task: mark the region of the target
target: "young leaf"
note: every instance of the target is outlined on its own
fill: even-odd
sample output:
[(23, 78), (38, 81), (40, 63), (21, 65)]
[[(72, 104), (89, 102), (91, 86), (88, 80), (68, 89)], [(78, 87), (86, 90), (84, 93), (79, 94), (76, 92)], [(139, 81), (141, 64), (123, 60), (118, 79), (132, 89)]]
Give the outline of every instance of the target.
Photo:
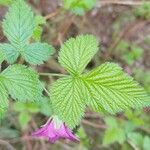
[(53, 52), (53, 48), (54, 49), (51, 45), (49, 45), (46, 43), (35, 43), (31, 44), (25, 48), (26, 49), (22, 52), (22, 56), (26, 59), (25, 60), (31, 64), (42, 64), (44, 60), (45, 61), (48, 60), (48, 59)]
[(88, 73), (84, 75), (83, 74), (82, 80), (84, 83), (90, 95), (90, 105), (94, 110), (99, 111), (105, 110), (106, 112), (113, 113), (127, 109), (131, 107), (136, 108), (144, 106), (148, 100), (148, 97), (146, 93), (143, 88), (139, 86), (137, 82), (133, 81), (133, 78), (124, 73), (121, 68), (117, 65), (113, 63), (104, 63), (104, 64)]
[(16, 0), (12, 5), (9, 10), (9, 11), (6, 15), (5, 19), (3, 23), (3, 27), (4, 33), (7, 37), (11, 43), (13, 45), (20, 51), (22, 51), (25, 45), (28, 41), (29, 37), (30, 38), (35, 27), (35, 19), (33, 13), (30, 8), (24, 1), (25, 0)]
[(70, 39), (62, 45), (59, 56), (59, 61), (62, 66), (71, 74), (81, 74), (85, 68), (86, 66), (92, 58), (96, 53), (98, 49), (98, 43), (95, 37), (91, 35), (81, 35), (74, 38), (72, 38)]
[(18, 57), (19, 55), (19, 51), (17, 51), (15, 47), (9, 44), (7, 44), (3, 43), (5, 44), (0, 44), (0, 49), (2, 49), (2, 50), (5, 55), (6, 59), (8, 62), (9, 63), (14, 63)]
[(34, 100), (38, 100), (39, 98), (42, 94), (42, 90), (40, 86), (40, 81), (38, 79), (38, 75), (31, 69), (24, 67), (26, 66), (20, 65), (12, 65), (5, 69), (0, 75), (1, 76), (3, 80), (2, 81), (4, 84), (9, 93), (12, 97), (13, 99), (17, 99), (21, 101), (25, 101), (28, 100), (32, 101)]
[(41, 37), (43, 30), (41, 26), (41, 25), (46, 24), (46, 21), (44, 17), (39, 15), (40, 16), (36, 16), (35, 18), (36, 26), (33, 32), (32, 37), (35, 41), (40, 41), (41, 39)]
[(1, 78), (0, 80), (0, 119), (1, 119), (8, 107), (8, 102), (9, 104), (8, 99), (8, 95), (6, 90), (2, 82), (1, 83)]
[(80, 121), (84, 113), (85, 107), (86, 94), (84, 90), (83, 83), (77, 78), (70, 77), (66, 77), (58, 80), (54, 84), (51, 90), (51, 97), (53, 109), (54, 109), (56, 114), (71, 128), (75, 127)]

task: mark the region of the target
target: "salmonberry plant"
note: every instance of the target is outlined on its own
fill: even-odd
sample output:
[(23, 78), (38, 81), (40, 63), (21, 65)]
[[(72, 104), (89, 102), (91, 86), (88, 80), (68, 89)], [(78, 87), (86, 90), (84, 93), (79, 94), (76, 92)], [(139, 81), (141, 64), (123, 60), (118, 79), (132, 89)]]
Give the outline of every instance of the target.
[[(60, 64), (69, 74), (57, 74), (61, 77), (51, 85), (50, 89), (47, 93), (52, 104), (54, 119), (46, 124), (44, 130), (51, 130), (47, 126), (49, 123), (51, 127), (53, 122), (59, 118), (64, 123), (61, 127), (66, 129), (66, 132), (55, 134), (56, 138), (52, 140), (55, 141), (59, 136), (63, 138), (62, 134), (66, 134), (65, 137), (71, 139), (77, 139), (72, 134), (68, 128), (73, 128), (80, 123), (87, 106), (97, 112), (104, 112), (113, 114), (131, 108), (137, 108), (149, 105), (149, 100), (147, 95), (143, 88), (131, 77), (126, 74), (118, 64), (107, 62), (90, 71), (86, 71), (85, 69), (87, 65), (95, 55), (99, 49), (97, 39), (92, 35), (80, 35), (75, 38), (71, 38), (62, 45), (61, 46), (58, 59)], [(39, 73), (32, 69), (30, 65), (39, 65), (47, 61), (54, 52), (54, 48), (50, 45), (46, 43), (37, 42), (32, 38), (34, 33), (37, 28), (36, 17), (33, 13), (28, 5), (22, 0), (16, 0), (11, 5), (2, 25), (4, 33), (9, 42), (0, 44), (0, 62), (7, 61), (10, 65), (0, 73), (0, 113), (2, 117), (8, 108), (9, 102), (9, 94), (12, 99), (23, 102), (30, 101), (38, 101), (44, 97), (43, 92), (45, 89), (39, 79), (39, 74), (45, 74), (43, 73)], [(26, 62), (27, 65), (22, 65), (22, 62)], [(47, 75), (51, 75), (51, 73), (47, 73)], [(39, 132), (35, 134), (41, 134)]]

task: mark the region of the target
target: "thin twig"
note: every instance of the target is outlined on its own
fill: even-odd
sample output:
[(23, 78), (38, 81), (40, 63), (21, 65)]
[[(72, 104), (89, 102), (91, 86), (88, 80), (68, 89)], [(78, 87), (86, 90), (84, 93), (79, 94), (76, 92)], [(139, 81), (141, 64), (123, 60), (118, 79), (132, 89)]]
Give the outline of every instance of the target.
[(139, 150), (139, 148), (132, 142), (128, 140), (127, 139), (127, 143), (135, 150)]
[[(96, 6), (99, 7), (106, 5), (112, 5), (110, 4), (117, 5), (125, 5), (136, 6), (141, 5), (144, 3), (142, 1), (138, 1), (124, 0), (126, 1), (122, 0), (101, 0), (99, 1), (98, 1)], [(149, 3), (150, 5), (150, 2), (146, 2)]]
[(108, 128), (104, 125), (102, 125), (96, 124), (87, 120), (83, 119), (82, 122), (84, 124), (94, 127), (95, 128), (104, 129)]
[(48, 20), (58, 15), (61, 9), (57, 9), (57, 10), (49, 14), (44, 17), (46, 21), (47, 20)]

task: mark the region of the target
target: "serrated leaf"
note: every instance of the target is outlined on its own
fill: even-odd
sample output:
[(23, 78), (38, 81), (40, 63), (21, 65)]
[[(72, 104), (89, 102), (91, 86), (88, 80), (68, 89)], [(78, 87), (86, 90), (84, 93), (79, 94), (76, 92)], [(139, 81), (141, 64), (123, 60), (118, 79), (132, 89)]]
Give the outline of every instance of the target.
[(3, 71), (0, 76), (3, 80), (3, 82), (10, 95), (11, 95), (13, 99), (22, 101), (31, 100), (29, 101), (37, 100), (42, 94), (42, 90), (40, 86), (40, 81), (38, 80), (38, 76), (33, 70), (26, 67), (22, 65), (11, 65)]
[(2, 118), (7, 109), (9, 104), (8, 99), (8, 95), (6, 90), (2, 82), (1, 83), (1, 78), (0, 81), (0, 120)]
[(5, 44), (0, 44), (0, 48), (1, 48), (4, 54), (6, 59), (8, 62), (9, 63), (11, 64), (15, 62), (19, 55), (19, 51), (17, 51), (15, 47), (9, 44), (3, 43)]
[(22, 55), (25, 59), (25, 60), (31, 64), (43, 64), (43, 61), (49, 60), (48, 59), (53, 52), (53, 48), (54, 49), (51, 45), (49, 45), (46, 43), (34, 43), (29, 45), (28, 45), (22, 53)]
[(59, 61), (62, 66), (71, 74), (81, 74), (85, 68), (86, 66), (92, 58), (96, 53), (98, 49), (98, 43), (95, 37), (91, 35), (80, 35), (75, 38), (71, 38), (62, 45), (59, 55)]
[(20, 51), (24, 50), (23, 49), (23, 48), (28, 41), (29, 37), (30, 38), (35, 27), (35, 19), (33, 13), (30, 8), (24, 1), (25, 0), (16, 0), (9, 9), (9, 11), (6, 15), (5, 20), (3, 22), (3, 27), (4, 33), (7, 37), (10, 42)]
[(56, 114), (71, 128), (75, 127), (80, 121), (82, 116), (83, 116), (85, 108), (85, 102), (86, 94), (84, 90), (83, 83), (77, 78), (69, 77), (65, 77), (56, 81), (52, 87), (51, 92), (51, 98), (53, 109), (54, 109)]
[(123, 72), (121, 66), (120, 68), (117, 64), (111, 63), (104, 63), (99, 67), (84, 75), (83, 74), (82, 80), (84, 83), (89, 93), (90, 98), (90, 105), (94, 110), (99, 111), (105, 110), (106, 112), (113, 113), (124, 110), (130, 108), (130, 107), (135, 108), (141, 107), (145, 105), (147, 101), (149, 101), (148, 97), (146, 93), (143, 88), (139, 86), (137, 82), (134, 81), (132, 77), (128, 76), (127, 74)]

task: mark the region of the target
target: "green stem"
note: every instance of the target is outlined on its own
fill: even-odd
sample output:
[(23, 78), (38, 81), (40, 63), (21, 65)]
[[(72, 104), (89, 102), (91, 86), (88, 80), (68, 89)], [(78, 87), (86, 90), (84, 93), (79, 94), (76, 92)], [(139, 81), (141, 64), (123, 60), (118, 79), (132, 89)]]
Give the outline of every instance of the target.
[(63, 74), (51, 73), (39, 73), (40, 76), (53, 76), (66, 77), (68, 75)]

